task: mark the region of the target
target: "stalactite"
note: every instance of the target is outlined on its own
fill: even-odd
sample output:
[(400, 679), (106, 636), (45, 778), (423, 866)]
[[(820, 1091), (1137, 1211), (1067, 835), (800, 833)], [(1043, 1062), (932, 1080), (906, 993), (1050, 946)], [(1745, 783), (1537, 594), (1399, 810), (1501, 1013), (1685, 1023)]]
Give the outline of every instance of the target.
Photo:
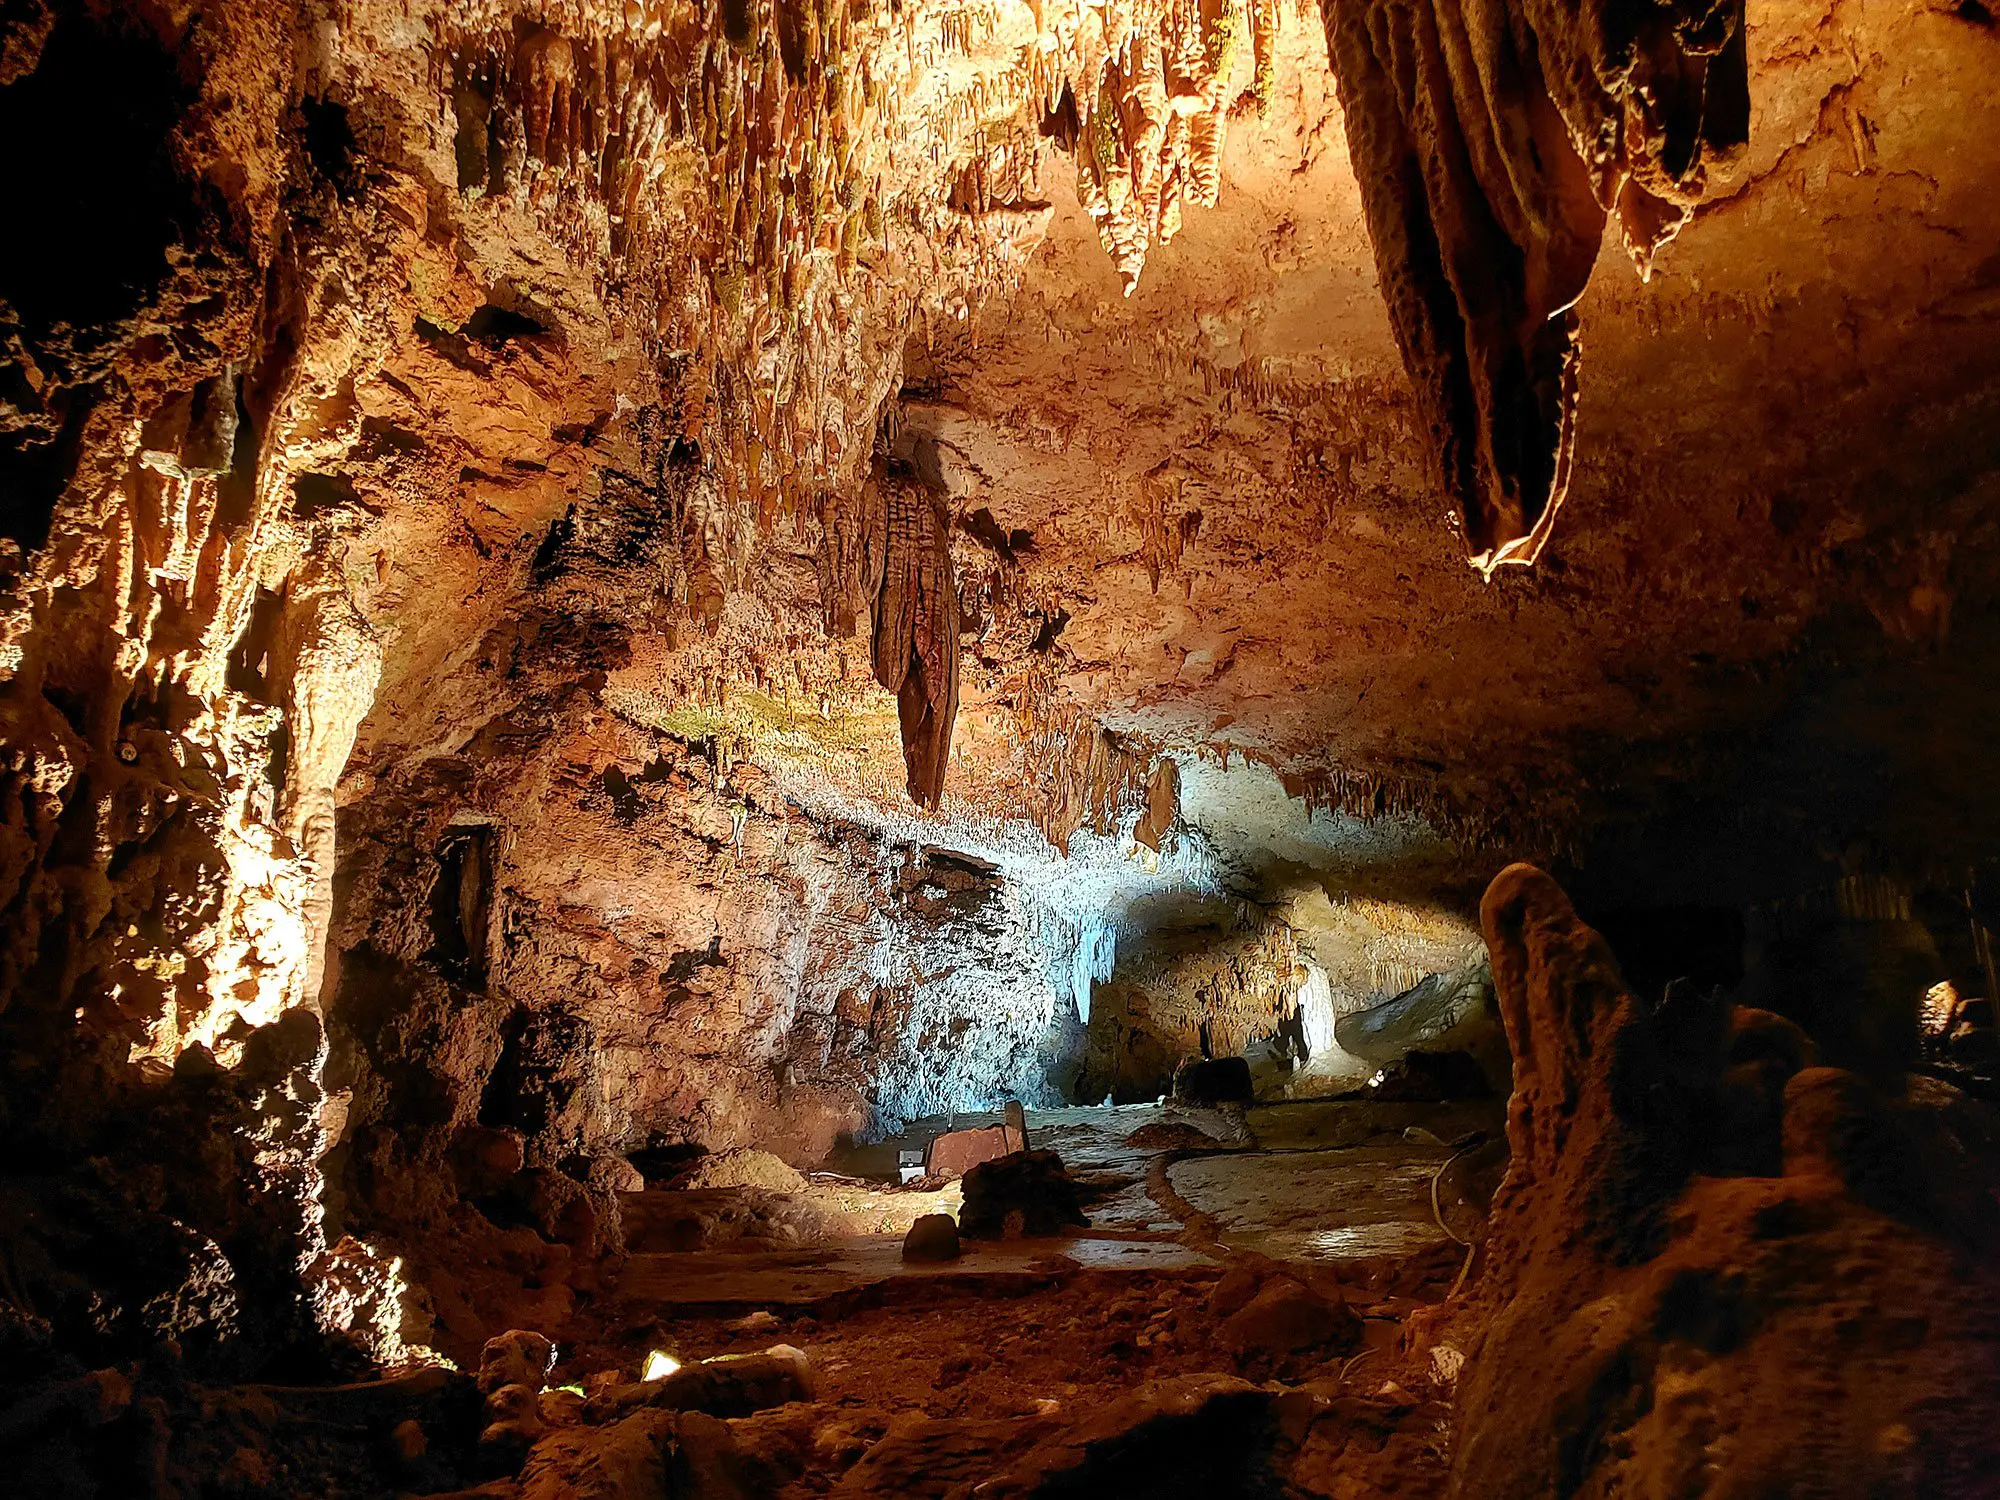
[(882, 583), (874, 613), (872, 656), (876, 679), (896, 694), (910, 797), (922, 807), (936, 809), (941, 799), (958, 702), (959, 619), (955, 580), (949, 544), (949, 521), (941, 497), (898, 475), (883, 479), (886, 507)]
[(1179, 816), (1180, 777), (1177, 763), (1171, 757), (1162, 757), (1154, 766), (1148, 778), (1144, 811), (1134, 830), (1135, 840), (1156, 852), (1160, 850), (1164, 839)]
[[(1168, 802), (1165, 775), (1152, 747), (1114, 734), (1062, 699), (1047, 672), (1029, 675), (1017, 688), (1014, 699), (1015, 728), (1027, 790), (1027, 811), (1038, 829), (1057, 848), (1067, 853), (1072, 835), (1083, 827), (1104, 835), (1114, 830), (1127, 811)], [(1173, 783), (1176, 809), (1179, 783), (1176, 770)]]
[(1373, 769), (1285, 765), (1254, 751), (1245, 758), (1270, 766), (1287, 795), (1304, 803), (1312, 813), (1336, 814), (1363, 820), (1403, 818), (1422, 822), (1445, 837), (1470, 847), (1503, 846), (1533, 849), (1553, 855), (1570, 852), (1563, 830), (1569, 808), (1551, 807), (1536, 815), (1510, 808), (1506, 799), (1468, 794), (1430, 775)]
[(1324, 20), (1378, 271), (1444, 489), (1461, 511), (1472, 561), (1481, 570), (1536, 560), (1565, 496), (1572, 466), (1579, 352), (1571, 309), (1590, 276), (1608, 213), (1616, 215), (1641, 273), (1702, 198), (1712, 166), (1729, 159), (1748, 137), (1747, 71), (1741, 0), (1709, 5), (1683, 0), (1591, 0), (1579, 8), (1546, 0), (1496, 0), (1469, 6), (1428, 0), (1325, 0)]

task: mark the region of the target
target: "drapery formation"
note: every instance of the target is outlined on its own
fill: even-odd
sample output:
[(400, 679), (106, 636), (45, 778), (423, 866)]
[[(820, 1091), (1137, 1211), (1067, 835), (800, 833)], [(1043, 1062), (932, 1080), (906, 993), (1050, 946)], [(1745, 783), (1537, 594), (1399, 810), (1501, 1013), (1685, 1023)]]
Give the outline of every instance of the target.
[(1608, 214), (1614, 214), (1643, 276), (1655, 251), (1690, 217), (1715, 168), (1747, 142), (1748, 94), (1742, 0), (1323, 0), (1323, 19), (1382, 287), (1445, 491), (1461, 509), (1473, 563), (1486, 573), (1505, 563), (1532, 563), (1545, 542), (1569, 482), (1579, 353), (1570, 308), (1587, 283)]
[(909, 794), (918, 805), (935, 810), (940, 801), (958, 702), (959, 612), (949, 541), (949, 524), (941, 498), (918, 483), (892, 478), (880, 486), (885, 500), (884, 566), (874, 614), (872, 660), (878, 683), (896, 693)]

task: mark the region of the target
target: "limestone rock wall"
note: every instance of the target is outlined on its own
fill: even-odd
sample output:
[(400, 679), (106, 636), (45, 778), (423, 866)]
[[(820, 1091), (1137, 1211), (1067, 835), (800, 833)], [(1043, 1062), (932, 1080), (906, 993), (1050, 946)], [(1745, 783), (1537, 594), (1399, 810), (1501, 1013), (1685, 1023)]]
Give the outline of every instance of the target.
[(1696, 1493), (1715, 1484), (1857, 1496), (1884, 1489), (1973, 1494), (1993, 1462), (1991, 1433), (1953, 1417), (1960, 1390), (1992, 1376), (1996, 1308), (1989, 1108), (1929, 1078), (1877, 1080), (1814, 1064), (1813, 1047), (1794, 1026), (1766, 1012), (1691, 999), (1655, 1006), (1628, 993), (1609, 949), (1544, 873), (1517, 864), (1493, 881), (1481, 913), (1515, 1065), (1507, 1175), (1496, 1196), (1474, 1297), (1477, 1324), (1458, 1391), (1453, 1495), (1642, 1489)]
[[(293, 508), (293, 479), (326, 449), (351, 351), (311, 347), (315, 329), (363, 326), (367, 309), (341, 308), (340, 266), (302, 251), (339, 189), (307, 147), (296, 114), (297, 15), (282, 5), (247, 5), (193, 13), (26, 7), (8, 14), (5, 104), (10, 138), (46, 146), (11, 158), (5, 191), (44, 224), (14, 237), (0, 280), (0, 361), (6, 369), (4, 591), (0, 593), (0, 902), (7, 914), (0, 966), (0, 1100), (13, 1190), (39, 1206), (15, 1220), (29, 1296), (110, 1351), (170, 1334), (226, 1368), (253, 1365), (315, 1323), (301, 1278), (324, 1251), (317, 1192), (323, 1039), (311, 1004), (329, 897), (333, 789), (376, 684), (379, 644), (336, 585), (330, 539)], [(109, 1292), (90, 1288), (69, 1237), (94, 1245)]]
[[(46, 144), (10, 157), (4, 190), (39, 222), (0, 262), (0, 474), (7, 534), (0, 566), (0, 904), (0, 1019), (10, 1163), (58, 1175), (108, 1142), (191, 1110), (178, 1129), (252, 1166), (162, 1158), (148, 1207), (212, 1247), (222, 1277), (295, 1279), (323, 1250), (318, 1155), (347, 1129), (344, 1092), (323, 1101), (318, 1012), (355, 974), (325, 985), (337, 794), (454, 750), (519, 696), (494, 683), (517, 654), (590, 635), (593, 616), (507, 618), (537, 554), (578, 494), (655, 492), (638, 460), (698, 464), (672, 501), (682, 567), (650, 585), (664, 611), (700, 616), (744, 580), (746, 542), (786, 513), (816, 527), (816, 496), (865, 470), (912, 309), (951, 295), (952, 274), (912, 289), (888, 246), (911, 231), (861, 185), (842, 111), (889, 92), (837, 71), (846, 13), (797, 34), (762, 16), (742, 38), (706, 10), (661, 15), (258, 3), (136, 12), (80, 3), (8, 11), (0, 99), (10, 138)], [(289, 1027), (246, 1104), (198, 1080), (242, 1077), (257, 1037)], [(959, 268), (990, 270), (1008, 235), (965, 226)], [(235, 1207), (213, 1198), (214, 1183), (248, 1178), (286, 1200), (258, 1225), (265, 1188)], [(607, 468), (592, 451), (623, 413)], [(662, 253), (700, 225), (694, 256)]]

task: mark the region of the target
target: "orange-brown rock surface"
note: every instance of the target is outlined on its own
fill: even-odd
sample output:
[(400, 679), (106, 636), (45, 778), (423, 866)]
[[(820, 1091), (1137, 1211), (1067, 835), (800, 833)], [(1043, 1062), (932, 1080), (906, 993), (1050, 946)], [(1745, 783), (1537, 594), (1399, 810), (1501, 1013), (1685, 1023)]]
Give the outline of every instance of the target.
[[(466, 1356), (501, 1325), (586, 1311), (620, 1258), (621, 1193), (686, 1152), (756, 1145), (810, 1167), (840, 1141), (963, 1109), (1153, 1093), (1187, 1056), (1284, 1045), (1291, 1073), (1353, 1081), (1325, 1042), (1336, 1020), (1465, 963), (1473, 897), (1503, 858), (1567, 858), (1605, 903), (1713, 902), (1747, 923), (1745, 980), (1847, 1066), (1901, 1015), (1855, 1017), (1839, 982), (1785, 988), (1801, 948), (1866, 989), (1950, 982), (1991, 1005), (1995, 564), (1997, 33), (1978, 4), (1482, 8), (1479, 57), (1520, 67), (1483, 94), (1440, 39), (1420, 85), (1371, 72), (1389, 38), (1446, 8), (1355, 2), (1314, 21), (1265, 2), (849, 5), (527, 0), (25, 0), (0, 20), (0, 596), (0, 1235), (23, 1340), (103, 1371), (174, 1346), (196, 1377), (327, 1378), (431, 1344)], [(1592, 273), (1608, 213), (1652, 253), (1650, 281)], [(1421, 187), (1395, 171), (1452, 141), (1480, 157)], [(1570, 335), (1590, 349), (1573, 413), (1549, 382)], [(1469, 276), (1450, 296), (1414, 246), (1420, 220)], [(1455, 394), (1406, 358), (1431, 312)], [(1487, 577), (1463, 565), (1467, 543), (1540, 559)]]
[(1328, 41), (1381, 282), (1444, 489), (1460, 506), (1475, 567), (1533, 561), (1545, 544), (1569, 485), (1574, 456), (1579, 354), (1569, 311), (1585, 289), (1611, 213), (1642, 272), (1692, 214), (1715, 168), (1728, 165), (1744, 147), (1750, 120), (1743, 7), (1613, 0), (1576, 6), (1525, 4), (1336, 3), (1324, 6)]
[(1476, 1301), (1482, 1315), (1459, 1387), (1452, 1494), (1657, 1492), (1977, 1495), (1996, 1462), (1990, 1431), (1958, 1420), (1960, 1394), (1993, 1380), (2000, 1297), (1990, 1266), (1996, 1228), (1990, 1108), (1927, 1079), (1899, 1080), (1893, 1094), (1841, 1070), (1811, 1066), (1810, 1042), (1779, 1019), (1688, 997), (1654, 1007), (1627, 991), (1609, 949), (1546, 874), (1519, 864), (1496, 877), (1481, 910), (1514, 1061), (1507, 1176), (1495, 1196)]

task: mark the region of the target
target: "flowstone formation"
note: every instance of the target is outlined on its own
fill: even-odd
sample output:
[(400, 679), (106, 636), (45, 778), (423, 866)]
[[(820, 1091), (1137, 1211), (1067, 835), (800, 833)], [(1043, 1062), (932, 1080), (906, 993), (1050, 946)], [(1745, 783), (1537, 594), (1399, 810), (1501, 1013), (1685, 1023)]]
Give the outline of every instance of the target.
[(1746, 143), (1750, 111), (1743, 4), (1597, 0), (1576, 7), (1510, 0), (1464, 6), (1427, 0), (1326, 0), (1323, 13), (1381, 282), (1445, 491), (1459, 506), (1475, 567), (1533, 562), (1545, 545), (1571, 482), (1580, 356), (1570, 309), (1585, 289), (1611, 214), (1643, 277), (1658, 250), (1691, 216), (1715, 170), (1735, 160)]
[(910, 797), (920, 806), (936, 809), (942, 796), (958, 699), (959, 606), (948, 538), (949, 521), (940, 496), (915, 486), (899, 485), (885, 495), (881, 548), (883, 575), (873, 611), (876, 621), (872, 652), (877, 682), (896, 694)]
[(1811, 1041), (1781, 1017), (1688, 993), (1652, 1007), (1626, 990), (1613, 955), (1545, 874), (1518, 864), (1495, 878), (1481, 911), (1516, 1072), (1506, 1128), (1512, 1157), (1493, 1204), (1458, 1410), (1452, 1495), (1650, 1491), (1690, 1495), (1755, 1492), (1972, 1494), (1997, 1461), (1991, 1431), (1956, 1420), (1957, 1393), (1994, 1378), (2000, 1299), (1990, 1265), (1996, 1233), (1991, 1109), (1944, 1084), (1916, 1076), (1873, 1081), (1816, 1063)]

